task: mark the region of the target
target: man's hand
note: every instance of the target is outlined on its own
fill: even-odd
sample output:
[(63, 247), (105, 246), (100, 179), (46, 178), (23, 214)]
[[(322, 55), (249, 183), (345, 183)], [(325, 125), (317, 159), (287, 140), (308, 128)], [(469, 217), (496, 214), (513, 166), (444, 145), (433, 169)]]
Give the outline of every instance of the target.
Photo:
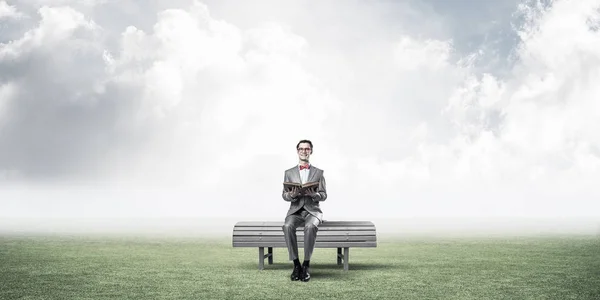
[(303, 195), (311, 197), (313, 199), (317, 198), (319, 195), (316, 188), (312, 188), (310, 189), (305, 191)]
[(296, 199), (299, 195), (300, 197), (300, 189), (297, 187), (293, 187), (291, 191), (290, 192), (290, 197), (294, 199)]

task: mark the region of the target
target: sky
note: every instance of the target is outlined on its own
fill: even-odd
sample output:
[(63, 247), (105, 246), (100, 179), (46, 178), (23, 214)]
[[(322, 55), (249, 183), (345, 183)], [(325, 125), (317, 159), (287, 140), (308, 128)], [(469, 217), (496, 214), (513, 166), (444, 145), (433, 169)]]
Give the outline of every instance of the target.
[(600, 231), (600, 192), (595, 183), (600, 179), (600, 17), (600, 0), (556, 1), (476, 0), (380, 1), (291, 1), (95, 0), (0, 0), (0, 220), (0, 226), (15, 228), (45, 219), (92, 219), (137, 220), (141, 218), (261, 220), (283, 220), (289, 206), (281, 197), (283, 171), (297, 164), (296, 143), (309, 138), (315, 146), (310, 163), (324, 170), (329, 198), (321, 204), (325, 220), (356, 220), (389, 219), (411, 224), (409, 220), (511, 219), (586, 220), (584, 228)]

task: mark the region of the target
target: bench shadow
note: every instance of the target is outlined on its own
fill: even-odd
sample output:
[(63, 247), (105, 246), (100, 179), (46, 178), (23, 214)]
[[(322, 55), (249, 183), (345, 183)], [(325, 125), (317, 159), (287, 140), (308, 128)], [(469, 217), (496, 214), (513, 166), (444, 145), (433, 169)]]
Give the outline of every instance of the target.
[[(270, 264), (265, 263), (264, 266), (264, 270), (285, 270), (290, 269), (290, 271), (293, 267), (293, 263), (289, 262), (291, 263), (275, 263), (268, 265)], [(244, 269), (258, 270), (258, 263), (246, 263), (248, 262), (240, 264), (240, 267)]]
[[(349, 271), (354, 270), (383, 270), (394, 269), (396, 266), (386, 264), (364, 263), (354, 263), (350, 262), (349, 267)], [(327, 264), (315, 264), (312, 268), (316, 270), (319, 269), (324, 269), (329, 270), (336, 269), (343, 270), (343, 265), (338, 265), (334, 263)]]
[[(352, 263), (352, 261), (349, 265), (349, 271), (356, 270), (387, 270), (397, 268), (392, 265), (383, 264), (365, 263)], [(335, 263), (328, 263), (324, 264), (320, 263), (311, 264), (311, 270), (315, 271), (322, 270), (338, 270), (343, 271), (343, 265), (338, 265)], [(264, 270), (292, 270), (293, 266), (293, 262), (285, 263), (275, 263), (268, 265), (270, 264), (265, 263)], [(239, 265), (244, 269), (258, 270), (258, 264), (246, 262)]]

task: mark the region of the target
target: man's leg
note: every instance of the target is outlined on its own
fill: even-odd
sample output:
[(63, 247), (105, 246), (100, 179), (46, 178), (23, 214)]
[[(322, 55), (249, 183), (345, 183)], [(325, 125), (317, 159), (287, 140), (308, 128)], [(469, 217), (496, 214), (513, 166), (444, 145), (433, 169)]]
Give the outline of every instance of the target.
[(304, 221), (302, 217), (297, 214), (293, 214), (286, 217), (284, 224), (282, 228), (284, 233), (284, 236), (288, 250), (289, 256), (289, 260), (293, 260), (298, 259), (298, 251), (297, 238), (296, 231), (297, 227), (301, 226)]
[(305, 219), (304, 232), (304, 260), (309, 261), (312, 255), (314, 248), (318, 231), (318, 227), (320, 224), (320, 220), (312, 215), (308, 214)]
[(310, 265), (310, 261), (314, 248), (316, 240), (318, 229), (320, 223), (319, 219), (309, 214), (305, 216), (304, 235), (304, 260), (302, 268), (302, 273), (299, 279), (306, 282), (310, 280), (310, 273), (309, 269)]
[(283, 227), (284, 236), (288, 250), (290, 260), (293, 260), (294, 266), (291, 276), (291, 280), (295, 281), (299, 280), (302, 274), (302, 268), (299, 261), (298, 256), (298, 250), (296, 230), (304, 221), (300, 215), (296, 214), (292, 214), (286, 218)]

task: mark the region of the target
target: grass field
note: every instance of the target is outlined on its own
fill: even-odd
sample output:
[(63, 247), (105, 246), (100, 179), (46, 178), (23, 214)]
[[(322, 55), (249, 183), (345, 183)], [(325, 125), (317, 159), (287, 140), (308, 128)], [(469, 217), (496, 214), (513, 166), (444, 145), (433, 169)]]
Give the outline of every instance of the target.
[(350, 248), (350, 271), (345, 272), (336, 264), (335, 249), (316, 249), (312, 261), (312, 278), (310, 282), (290, 282), (291, 263), (287, 261), (287, 251), (282, 248), (275, 248), (275, 263), (261, 271), (257, 269), (258, 250), (254, 248), (232, 248), (230, 237), (213, 238), (62, 236), (13, 236), (0, 236), (0, 299), (562, 299), (600, 299), (600, 239), (594, 236), (479, 238), (452, 238), (380, 237), (377, 248)]

